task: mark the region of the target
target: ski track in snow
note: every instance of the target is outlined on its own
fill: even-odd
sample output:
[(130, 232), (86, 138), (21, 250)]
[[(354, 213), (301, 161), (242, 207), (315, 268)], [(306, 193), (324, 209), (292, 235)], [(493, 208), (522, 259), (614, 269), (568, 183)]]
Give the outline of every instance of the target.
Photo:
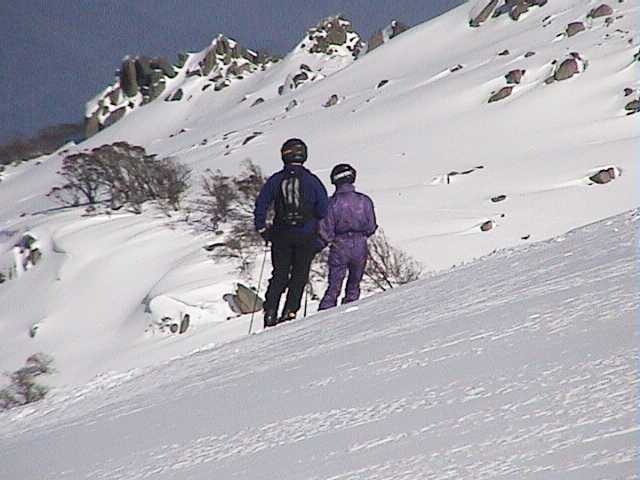
[(509, 251), (395, 291), (363, 300), (356, 311), (341, 308), (179, 359), (155, 368), (104, 379), (70, 393), (59, 392), (39, 405), (0, 417), (0, 461), (8, 478), (176, 479), (235, 478), (267, 479), (384, 480), (484, 478), (553, 479), (637, 479), (638, 445), (638, 307), (640, 300), (636, 237), (639, 217), (635, 211), (537, 245)]

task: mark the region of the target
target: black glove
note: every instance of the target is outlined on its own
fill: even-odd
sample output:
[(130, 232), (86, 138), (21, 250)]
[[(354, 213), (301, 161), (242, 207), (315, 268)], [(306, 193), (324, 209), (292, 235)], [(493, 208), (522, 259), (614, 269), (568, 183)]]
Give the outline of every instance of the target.
[(271, 242), (272, 238), (272, 230), (270, 227), (266, 228), (265, 228), (258, 230), (258, 232), (265, 242), (266, 243), (267, 243)]

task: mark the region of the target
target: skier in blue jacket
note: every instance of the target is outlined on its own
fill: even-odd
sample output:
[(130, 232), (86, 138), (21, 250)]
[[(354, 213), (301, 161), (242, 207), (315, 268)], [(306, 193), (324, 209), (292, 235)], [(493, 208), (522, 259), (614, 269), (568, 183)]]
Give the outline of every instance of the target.
[[(327, 215), (328, 197), (325, 187), (319, 179), (302, 165), (307, 159), (307, 148), (303, 141), (294, 137), (286, 141), (281, 148), (281, 156), (284, 163), (284, 168), (270, 177), (262, 188), (255, 202), (254, 219), (255, 228), (266, 241), (271, 243), (271, 258), (273, 269), (265, 297), (264, 308), (264, 328), (274, 326), (280, 322), (294, 319), (299, 309), (304, 288), (308, 280), (311, 263), (318, 248), (319, 240), (317, 232), (318, 221)], [(269, 227), (266, 222), (268, 210), (272, 205), (275, 211), (273, 225)], [(278, 317), (280, 299), (286, 289), (287, 295), (282, 315)]]

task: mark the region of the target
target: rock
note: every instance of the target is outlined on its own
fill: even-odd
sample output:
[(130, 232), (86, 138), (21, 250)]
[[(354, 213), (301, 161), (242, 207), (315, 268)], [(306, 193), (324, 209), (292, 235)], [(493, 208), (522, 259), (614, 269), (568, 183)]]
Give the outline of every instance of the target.
[(607, 169), (604, 169), (589, 177), (591, 181), (597, 184), (606, 184), (612, 181), (615, 177), (615, 171), (612, 167)]
[(629, 114), (638, 113), (640, 110), (640, 100), (637, 99), (630, 102), (625, 105), (625, 110), (629, 112), (631, 113)]
[(180, 87), (172, 94), (168, 96), (165, 100), (166, 101), (180, 101), (183, 97), (183, 91)]
[(98, 116), (98, 112), (96, 112), (90, 117), (85, 117), (85, 122), (84, 126), (85, 138), (89, 138), (97, 133), (100, 129), (100, 124)]
[(261, 97), (259, 97), (252, 103), (251, 107), (254, 107), (262, 103), (264, 103), (264, 99)]
[(166, 77), (173, 78), (177, 75), (177, 73), (172, 65), (163, 57), (156, 57), (151, 62), (151, 66), (153, 69), (160, 70)]
[(387, 80), (383, 80), (378, 83), (376, 88), (379, 89), (385, 86), (389, 81)]
[(490, 220), (486, 221), (480, 225), (480, 230), (484, 232), (486, 232), (491, 230), (494, 228), (494, 224), (493, 220)]
[(114, 88), (109, 94), (108, 96), (109, 100), (113, 105), (117, 105), (120, 101), (122, 89), (120, 88)]
[(398, 21), (394, 20), (386, 28), (379, 30), (369, 39), (367, 52), (370, 52), (404, 32), (410, 28), (406, 25)]
[(511, 52), (507, 49), (504, 50), (497, 54), (500, 56), (508, 56), (510, 53)]
[(328, 108), (334, 106), (339, 102), (339, 98), (338, 95), (334, 94), (327, 100), (327, 101), (323, 106), (323, 107)]
[(526, 240), (530, 239), (531, 235), (529, 234), (525, 234), (527, 235), (523, 235), (521, 238), (522, 240)]
[(571, 37), (585, 30), (586, 28), (583, 22), (573, 22), (568, 24), (565, 30), (567, 37)]
[(507, 81), (508, 84), (520, 84), (521, 80), (523, 76), (526, 72), (526, 70), (520, 69), (516, 69), (518, 70), (513, 70), (508, 73), (505, 77)]
[(605, 4), (602, 4), (596, 8), (592, 9), (588, 14), (587, 17), (595, 19), (596, 18), (612, 15), (613, 14), (613, 10), (609, 5)]
[(217, 60), (216, 49), (218, 44), (216, 41), (216, 45), (209, 49), (202, 60), (199, 62), (200, 70), (203, 76), (208, 76), (217, 64)]
[(509, 13), (510, 18), (515, 21), (519, 20), (520, 16), (529, 11), (529, 3), (524, 0), (518, 0)]
[(524, 55), (526, 59), (527, 58), (531, 57), (535, 55), (535, 52), (531, 51), (529, 51)]
[(294, 108), (298, 106), (298, 104), (297, 100), (294, 99), (286, 106), (285, 111), (287, 112), (291, 111)]
[(498, 4), (498, 0), (490, 0), (485, 6), (476, 17), (471, 19), (469, 22), (469, 26), (472, 27), (477, 28), (489, 18), (495, 9)]
[(563, 61), (557, 68), (553, 76), (554, 80), (558, 81), (562, 81), (570, 78), (580, 72), (580, 68), (578, 62), (576, 58), (571, 58)]
[(612, 17), (607, 17), (605, 20), (605, 24), (607, 27), (612, 25), (614, 23), (615, 19)]
[(300, 85), (307, 81), (309, 79), (309, 75), (305, 72), (300, 72), (293, 77), (293, 82), (296, 88)]
[(626, 97), (631, 95), (636, 91), (633, 89), (628, 87), (624, 89), (624, 96)]
[(453, 73), (458, 71), (464, 68), (463, 67), (463, 66), (459, 64), (455, 66), (450, 68), (450, 72)]
[(182, 52), (180, 52), (177, 56), (177, 58), (176, 67), (180, 69), (184, 67), (186, 63), (186, 62), (189, 58), (189, 54)]
[(125, 58), (122, 64), (119, 74), (120, 86), (123, 92), (129, 97), (133, 97), (138, 93), (139, 89), (136, 72), (136, 62), (130, 58)]
[(500, 194), (502, 195), (495, 196), (491, 198), (491, 200), (493, 203), (497, 203), (503, 201), (507, 198), (506, 195)]
[(262, 135), (263, 132), (252, 132), (254, 133), (245, 138), (243, 142), (242, 141), (242, 145), (246, 145), (247, 144), (252, 140), (256, 138), (261, 135)]
[(103, 128), (106, 128), (111, 125), (115, 123), (119, 120), (124, 116), (126, 112), (126, 108), (124, 106), (113, 111), (106, 119), (103, 123)]
[(489, 98), (488, 103), (492, 103), (503, 99), (511, 95), (513, 88), (512, 86), (507, 86), (502, 88), (497, 92), (495, 93)]

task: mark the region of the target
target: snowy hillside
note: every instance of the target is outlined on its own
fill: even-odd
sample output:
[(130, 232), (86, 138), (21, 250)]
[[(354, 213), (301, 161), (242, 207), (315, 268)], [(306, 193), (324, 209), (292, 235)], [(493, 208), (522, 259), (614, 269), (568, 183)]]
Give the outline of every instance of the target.
[[(98, 374), (150, 367), (171, 358), (246, 335), (249, 317), (226, 320), (232, 314), (222, 298), (239, 279), (234, 262), (214, 262), (202, 247), (216, 238), (198, 234), (177, 217), (168, 218), (150, 207), (141, 216), (124, 212), (88, 216), (83, 209), (62, 209), (45, 194), (63, 181), (57, 172), (65, 155), (120, 141), (142, 146), (160, 157), (171, 156), (193, 169), (193, 198), (197, 198), (200, 175), (209, 169), (235, 174), (244, 160), (249, 158), (269, 174), (280, 167), (279, 149), (284, 139), (302, 137), (310, 148), (308, 167), (326, 181), (332, 165), (348, 161), (358, 170), (358, 186), (375, 200), (379, 222), (394, 243), (420, 261), (428, 272), (444, 270), (506, 248), (523, 247), (638, 207), (638, 79), (640, 38), (637, 25), (638, 1), (611, 2), (603, 9), (600, 2), (577, 0), (512, 2), (477, 0), (408, 30), (365, 54), (359, 38), (344, 19), (332, 19), (332, 44), (327, 23), (320, 23), (281, 61), (262, 60), (225, 37), (217, 37), (205, 50), (188, 55), (161, 87), (156, 74), (144, 73), (159, 94), (154, 100), (132, 87), (130, 102), (113, 85), (89, 105), (89, 113), (109, 125), (81, 144), (68, 146), (64, 152), (11, 168), (0, 174), (0, 272), (15, 269), (15, 245), (35, 241), (39, 257), (37, 265), (0, 285), (0, 370), (13, 371), (37, 350), (53, 355), (59, 372), (49, 380), (54, 386), (86, 384)], [(154, 321), (188, 312), (193, 320), (188, 335), (168, 335), (149, 327)], [(128, 59), (126, 68), (160, 71), (165, 64)], [(432, 296), (414, 309), (429, 310), (437, 298)], [(123, 107), (116, 122), (108, 117)], [(18, 263), (35, 251), (27, 248)], [(612, 249), (618, 240), (611, 234)]]
[(638, 371), (639, 351), (637, 241), (638, 209), (540, 244), (505, 252), (399, 290), (366, 299), (356, 308), (342, 307), (216, 348), (207, 348), (151, 368), (101, 376), (85, 386), (57, 391), (38, 405), (0, 416), (0, 479), (102, 479), (340, 479), (433, 480), (490, 478), (532, 480), (638, 479)]

